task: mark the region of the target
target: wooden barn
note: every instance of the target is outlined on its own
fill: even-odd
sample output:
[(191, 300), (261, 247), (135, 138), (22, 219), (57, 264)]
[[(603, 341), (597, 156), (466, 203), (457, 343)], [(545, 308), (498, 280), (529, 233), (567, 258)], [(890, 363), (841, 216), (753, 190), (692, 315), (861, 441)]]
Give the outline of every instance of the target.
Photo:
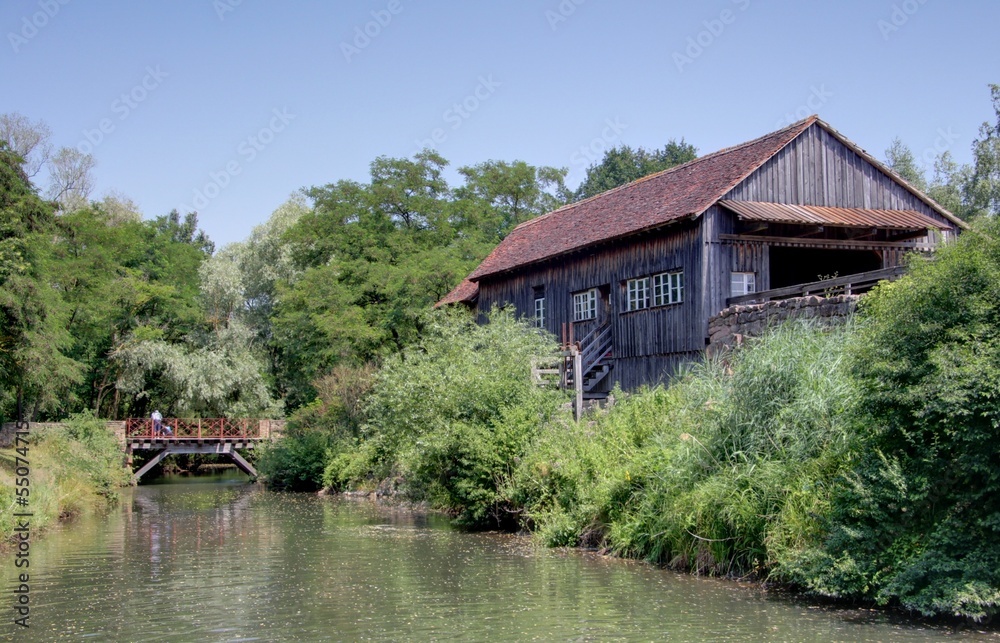
[(908, 251), (928, 251), (957, 232), (963, 223), (817, 117), (813, 116), (760, 138), (731, 147), (542, 215), (515, 228), (474, 271), (439, 304), (463, 304), (485, 312), (495, 305), (513, 305), (519, 314), (533, 318), (536, 325), (564, 337), (571, 332), (582, 353), (585, 390), (595, 396), (607, 391), (617, 382), (626, 390), (665, 379), (681, 362), (698, 358), (706, 347), (708, 319), (734, 303), (820, 291), (827, 286), (863, 286), (891, 273)]

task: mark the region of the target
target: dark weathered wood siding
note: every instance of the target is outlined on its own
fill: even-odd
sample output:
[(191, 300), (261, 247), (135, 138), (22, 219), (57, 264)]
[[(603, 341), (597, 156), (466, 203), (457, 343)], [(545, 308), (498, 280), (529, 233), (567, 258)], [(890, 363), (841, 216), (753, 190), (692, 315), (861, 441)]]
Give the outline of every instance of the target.
[[(575, 339), (579, 339), (607, 320), (611, 321), (615, 367), (602, 390), (607, 390), (618, 380), (626, 390), (667, 378), (679, 365), (697, 358), (705, 348), (708, 319), (726, 307), (732, 271), (756, 273), (757, 290), (770, 289), (770, 247), (764, 242), (722, 238), (739, 232), (736, 214), (715, 204), (694, 221), (676, 222), (658, 230), (522, 269), (513, 273), (480, 280), (478, 310), (487, 311), (494, 305), (513, 304), (519, 316), (534, 317), (534, 295), (542, 290), (546, 300), (546, 329), (559, 337), (563, 323), (572, 324), (573, 293), (596, 287), (607, 299), (598, 303), (598, 320), (573, 324)], [(946, 218), (818, 125), (813, 125), (721, 198), (727, 199), (854, 208), (915, 210), (950, 226)], [(684, 271), (685, 291), (683, 303), (625, 313), (627, 301), (625, 280), (678, 270)], [(868, 250), (878, 252), (885, 268), (899, 264), (904, 251), (873, 246)], [(802, 232), (773, 224), (771, 234), (797, 236)], [(829, 229), (817, 238), (834, 235)]]
[[(937, 211), (818, 125), (813, 125), (726, 194), (723, 199), (853, 208), (915, 210), (947, 226), (954, 226)], [(725, 298), (729, 296), (730, 278), (732, 271), (756, 272), (758, 291), (771, 288), (769, 250), (767, 244), (747, 242), (730, 242), (716, 243), (707, 238), (710, 253), (718, 253), (719, 257), (709, 257), (706, 263), (719, 266), (718, 274), (711, 281), (706, 309), (709, 316), (725, 307)], [(704, 216), (717, 221), (710, 229), (717, 233), (730, 234), (736, 232), (736, 214), (714, 205)], [(899, 249), (879, 248), (883, 267), (893, 267), (901, 263), (905, 252)]]
[(854, 208), (914, 210), (950, 226), (949, 222), (931, 207), (815, 123), (723, 197), (725, 199)]
[[(598, 301), (598, 320), (573, 323), (575, 339), (579, 339), (609, 318), (611, 322), (615, 366), (604, 390), (618, 380), (624, 388), (632, 388), (651, 381), (650, 374), (670, 371), (679, 363), (703, 350), (707, 320), (703, 312), (701, 223), (673, 225), (655, 233), (639, 236), (627, 243), (612, 244), (589, 253), (574, 255), (531, 268), (502, 279), (490, 278), (480, 281), (479, 311), (487, 311), (494, 305), (513, 304), (518, 315), (533, 318), (535, 293), (544, 288), (547, 312), (545, 328), (559, 337), (563, 323), (572, 323), (573, 309), (573, 293), (596, 287), (610, 295), (607, 308)], [(677, 270), (684, 271), (684, 302), (677, 304), (626, 312), (626, 280)], [(653, 361), (645, 362), (646, 357), (656, 357)]]

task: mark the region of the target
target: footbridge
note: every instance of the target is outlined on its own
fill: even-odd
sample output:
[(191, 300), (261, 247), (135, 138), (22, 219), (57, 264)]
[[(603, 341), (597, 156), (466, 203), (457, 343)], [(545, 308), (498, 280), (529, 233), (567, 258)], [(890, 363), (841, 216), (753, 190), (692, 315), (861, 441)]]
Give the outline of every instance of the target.
[(253, 450), (260, 442), (272, 439), (275, 429), (281, 429), (280, 421), (248, 419), (214, 418), (185, 419), (179, 418), (164, 418), (158, 422), (148, 418), (130, 418), (125, 421), (125, 449), (130, 467), (135, 451), (155, 451), (155, 456), (134, 474), (134, 480), (138, 480), (166, 457), (173, 454), (214, 454), (227, 456), (240, 470), (255, 478), (258, 474), (254, 467), (240, 454), (238, 450)]

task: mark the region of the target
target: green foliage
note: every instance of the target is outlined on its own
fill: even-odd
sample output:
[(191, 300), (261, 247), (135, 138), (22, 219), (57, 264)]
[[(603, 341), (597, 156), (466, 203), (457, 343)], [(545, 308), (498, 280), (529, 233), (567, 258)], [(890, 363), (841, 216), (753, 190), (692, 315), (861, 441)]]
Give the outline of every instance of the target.
[(306, 191), (313, 204), (283, 236), (296, 272), (276, 282), (272, 345), (275, 357), (279, 390), (293, 408), (309, 402), (317, 395), (313, 383), (339, 364), (353, 365), (380, 361), (419, 340), (423, 329), (422, 313), (459, 283), (513, 225), (558, 206), (566, 198), (562, 170), (532, 166), (520, 161), (511, 163), (492, 161), (459, 170), (466, 184), (452, 191), (441, 174), (447, 162), (433, 151), (424, 151), (409, 159), (378, 158), (372, 163), (369, 183), (341, 181)]
[(990, 84), (990, 89), (995, 122), (983, 122), (972, 145), (973, 163), (959, 166), (948, 151), (944, 151), (935, 159), (932, 179), (928, 185), (923, 169), (918, 166), (912, 151), (896, 137), (886, 152), (886, 164), (916, 187), (924, 191), (946, 209), (965, 221), (970, 221), (979, 217), (1000, 215), (1000, 85)]
[(921, 190), (927, 190), (926, 178), (923, 171), (917, 164), (916, 159), (911, 150), (896, 136), (885, 153), (887, 166), (912, 185)]
[[(553, 340), (503, 311), (493, 311), (487, 324), (479, 325), (467, 312), (439, 311), (427, 316), (421, 341), (387, 360), (375, 379), (357, 452), (365, 458), (346, 456), (333, 459), (327, 470), (327, 481), (358, 484), (401, 476), (411, 497), (430, 500), (434, 505), (452, 511), (464, 525), (479, 526), (509, 522), (500, 490), (510, 473), (510, 469), (547, 417), (551, 416), (558, 403), (530, 382), (530, 356), (551, 354)], [(350, 468), (353, 480), (343, 473)]]
[(984, 214), (996, 216), (1000, 214), (1000, 85), (990, 84), (992, 104), (996, 119), (994, 123), (983, 122), (979, 130), (978, 136), (972, 144), (973, 160), (972, 168), (962, 187), (964, 201), (969, 211), (969, 218)]
[(287, 435), (274, 442), (259, 449), (256, 467), (261, 476), (273, 487), (295, 491), (314, 491), (320, 488), (329, 448), (334, 446), (333, 436), (323, 431), (304, 431)]
[(652, 174), (695, 159), (698, 153), (695, 147), (685, 142), (683, 137), (680, 142), (672, 139), (660, 150), (647, 151), (643, 148), (634, 149), (625, 145), (608, 150), (600, 162), (589, 167), (585, 178), (574, 194), (575, 200), (581, 200)]
[(564, 204), (570, 196), (564, 182), (567, 170), (548, 167), (534, 167), (522, 161), (510, 163), (499, 161), (488, 161), (476, 165), (459, 168), (459, 172), (465, 179), (465, 184), (456, 191), (456, 208), (463, 226), (471, 232), (481, 234), (484, 241), (497, 244), (518, 224), (555, 209)]
[[(113, 433), (107, 429), (105, 422), (86, 412), (70, 417), (63, 427), (32, 431), (28, 438), (28, 458), (31, 463), (30, 490), (33, 529), (41, 529), (50, 526), (58, 520), (70, 518), (86, 511), (98, 510), (119, 499), (119, 489), (131, 483), (131, 473), (124, 465), (124, 454)], [(0, 512), (0, 540), (9, 538), (14, 527), (12, 513), (14, 493), (15, 450), (0, 450), (0, 505), (4, 510)]]
[(548, 545), (585, 544), (704, 573), (767, 573), (806, 542), (814, 542), (821, 530), (813, 514), (823, 508), (830, 480), (836, 473), (848, 430), (843, 419), (853, 390), (840, 361), (847, 329), (824, 331), (804, 325), (787, 324), (735, 354), (730, 363), (710, 362), (695, 366), (669, 386), (624, 397), (611, 409), (576, 427), (549, 426), (520, 464), (511, 493)]
[[(76, 452), (69, 456), (71, 466), (84, 472), (98, 493), (103, 496), (117, 499), (119, 488), (130, 484), (132, 475), (124, 465), (122, 448), (114, 434), (109, 430), (105, 421), (95, 417), (91, 411), (85, 411), (71, 416), (65, 421), (65, 437), (71, 443), (66, 445), (65, 451)], [(48, 439), (54, 442), (64, 437), (58, 432), (52, 432)], [(56, 448), (57, 453), (64, 450)]]
[(70, 398), (74, 385), (81, 381), (82, 365), (66, 355), (72, 339), (66, 328), (70, 310), (52, 287), (48, 277), (53, 258), (51, 244), (55, 223), (51, 205), (41, 200), (21, 169), (21, 158), (0, 144), (0, 388), (8, 393), (0, 397), (7, 407), (0, 414), (16, 416), (15, 405), (21, 402), (29, 414), (57, 409), (62, 399)]
[(156, 404), (170, 415), (184, 417), (275, 417), (280, 415), (279, 403), (272, 399), (264, 376), (265, 364), (252, 345), (252, 332), (240, 324), (233, 322), (215, 332), (190, 336), (187, 345), (154, 339), (132, 341), (119, 347), (114, 356), (121, 373), (117, 386), (120, 391), (139, 397), (154, 397), (144, 386), (151, 381), (156, 381)]
[(830, 536), (823, 548), (805, 553), (792, 577), (816, 592), (838, 596), (861, 596), (931, 614), (952, 614), (980, 619), (997, 612), (1000, 594), (1000, 480), (997, 475), (1000, 447), (995, 435), (1000, 422), (1000, 258), (1000, 224), (993, 220), (979, 225), (937, 254), (933, 261), (915, 261), (907, 278), (881, 286), (867, 298), (863, 309), (866, 320), (851, 362), (859, 385), (859, 429), (852, 447), (853, 469), (833, 501)]

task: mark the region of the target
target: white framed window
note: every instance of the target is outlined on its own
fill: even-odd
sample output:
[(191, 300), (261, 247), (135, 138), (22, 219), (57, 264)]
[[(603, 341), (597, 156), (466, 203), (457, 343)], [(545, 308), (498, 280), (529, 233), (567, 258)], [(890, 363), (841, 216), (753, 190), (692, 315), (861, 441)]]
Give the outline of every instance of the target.
[(752, 293), (756, 291), (755, 276), (755, 272), (733, 272), (731, 275), (731, 297), (735, 297)]
[(649, 277), (628, 280), (626, 289), (627, 293), (627, 305), (626, 309), (629, 311), (644, 309), (649, 307)]
[(682, 271), (663, 273), (652, 276), (653, 288), (653, 306), (661, 306), (683, 302), (683, 294), (684, 288)]
[(546, 303), (545, 298), (536, 296), (534, 300), (534, 325), (538, 328), (544, 328), (546, 315)]
[(597, 318), (597, 291), (595, 288), (573, 294), (574, 313), (573, 318), (574, 321), (583, 321)]

